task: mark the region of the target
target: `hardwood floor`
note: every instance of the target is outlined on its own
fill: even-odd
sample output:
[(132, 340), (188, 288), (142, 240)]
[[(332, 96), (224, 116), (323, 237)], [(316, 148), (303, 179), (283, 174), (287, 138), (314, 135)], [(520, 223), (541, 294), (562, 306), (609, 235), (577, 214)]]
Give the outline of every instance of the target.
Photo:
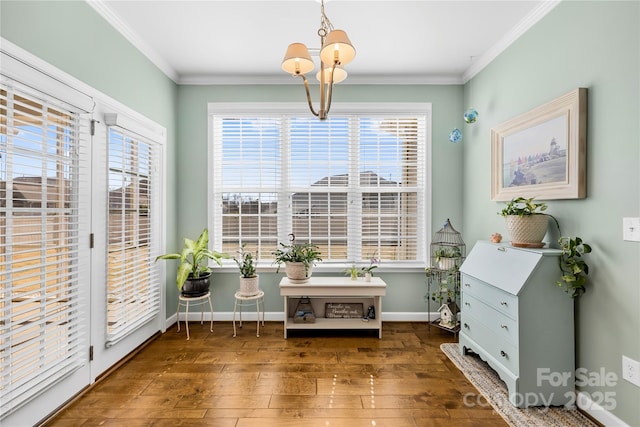
[(439, 349), (440, 343), (456, 341), (451, 333), (433, 327), (429, 335), (427, 324), (387, 322), (383, 324), (383, 339), (377, 339), (377, 332), (355, 331), (293, 331), (285, 341), (282, 322), (268, 322), (256, 338), (254, 322), (246, 322), (234, 339), (231, 322), (215, 322), (212, 334), (207, 323), (190, 322), (191, 339), (187, 342), (184, 327), (179, 334), (174, 327), (142, 349), (135, 357), (94, 385), (91, 389), (46, 424), (50, 427), (83, 426), (169, 426), (279, 427), (300, 426), (316, 427), (339, 426), (357, 427), (451, 426), (504, 426), (508, 425), (492, 409), (476, 390)]

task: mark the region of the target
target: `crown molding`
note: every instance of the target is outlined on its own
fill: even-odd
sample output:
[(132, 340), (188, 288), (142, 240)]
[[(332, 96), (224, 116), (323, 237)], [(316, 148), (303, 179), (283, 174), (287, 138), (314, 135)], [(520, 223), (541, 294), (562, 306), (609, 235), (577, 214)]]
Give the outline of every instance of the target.
[[(301, 85), (301, 80), (284, 74), (272, 75), (246, 75), (242, 76), (234, 75), (205, 75), (195, 75), (181, 76), (176, 83), (182, 85)], [(358, 85), (459, 85), (463, 83), (461, 76), (449, 75), (404, 75), (400, 76), (378, 75), (356, 75), (350, 74), (348, 78), (345, 82), (338, 84), (335, 86)], [(310, 81), (310, 85), (314, 86), (314, 82)]]
[(535, 9), (518, 23), (515, 27), (475, 61), (471, 65), (463, 74), (462, 81), (464, 84), (470, 80), (492, 62), (498, 56), (522, 35), (545, 16), (562, 1), (560, 0), (545, 0), (538, 5)]
[(121, 20), (119, 16), (102, 0), (84, 0), (90, 6), (102, 17), (117, 31), (126, 39), (169, 78), (177, 83), (179, 79), (179, 75), (173, 67), (159, 54), (146, 43), (137, 33)]
[[(409, 75), (395, 76), (383, 75), (349, 76), (349, 85), (452, 85), (465, 84), (480, 72), (522, 35), (559, 4), (563, 0), (544, 0), (528, 15), (523, 19), (506, 35), (487, 51), (476, 59), (461, 75)], [(192, 85), (243, 85), (298, 84), (298, 80), (289, 78), (285, 76), (265, 75), (225, 75), (221, 74), (179, 75), (175, 69), (159, 54), (146, 43), (136, 32), (123, 22), (115, 12), (102, 0), (84, 0), (89, 5), (170, 79), (177, 84)]]

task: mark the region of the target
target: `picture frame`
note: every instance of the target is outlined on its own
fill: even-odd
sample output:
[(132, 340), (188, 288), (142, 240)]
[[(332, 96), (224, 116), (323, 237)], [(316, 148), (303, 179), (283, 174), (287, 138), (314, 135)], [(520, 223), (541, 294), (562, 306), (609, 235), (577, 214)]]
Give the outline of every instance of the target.
[(578, 88), (534, 109), (507, 121), (491, 129), (491, 201), (507, 201), (520, 196), (527, 198), (534, 197), (539, 200), (566, 199), (577, 199), (586, 197), (586, 146), (587, 88)]

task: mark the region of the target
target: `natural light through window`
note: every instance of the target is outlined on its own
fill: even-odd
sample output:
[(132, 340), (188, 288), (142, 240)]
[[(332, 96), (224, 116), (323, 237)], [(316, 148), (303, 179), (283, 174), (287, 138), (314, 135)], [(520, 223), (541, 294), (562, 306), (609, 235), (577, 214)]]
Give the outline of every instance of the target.
[(23, 93), (3, 81), (0, 90), (0, 226), (0, 392), (3, 397), (0, 407), (0, 418), (58, 380), (82, 366), (86, 354), (85, 339), (81, 333), (79, 309), (80, 278), (79, 230), (80, 224), (78, 187), (82, 178), (78, 160), (82, 130), (78, 114), (57, 100)]
[(242, 243), (264, 261), (270, 260), (279, 242), (288, 242), (288, 233), (294, 233), (297, 242), (312, 242), (321, 248), (323, 263), (341, 263), (360, 262), (376, 256), (388, 263), (404, 264), (422, 262), (424, 258), (426, 193), (427, 115), (414, 113), (368, 114), (334, 114), (324, 122), (306, 114), (256, 114), (249, 111), (245, 114), (211, 113), (211, 190), (210, 216), (218, 246), (225, 252), (234, 253)]

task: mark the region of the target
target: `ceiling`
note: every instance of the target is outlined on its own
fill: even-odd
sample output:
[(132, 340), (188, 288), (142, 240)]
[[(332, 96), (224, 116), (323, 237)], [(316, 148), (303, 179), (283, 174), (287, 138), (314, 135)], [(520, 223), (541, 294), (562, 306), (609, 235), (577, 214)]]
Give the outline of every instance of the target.
[[(313, 53), (319, 49), (320, 0), (234, 0), (230, 1), (220, 0), (88, 0), (86, 1), (175, 82), (183, 84), (285, 84), (298, 82), (281, 70), (280, 64), (289, 43), (304, 42)], [(445, 1), (425, 0), (325, 0), (325, 12), (335, 28), (345, 30), (357, 52), (355, 59), (345, 67), (349, 73), (348, 84), (459, 84), (467, 81), (556, 5), (556, 0)]]

